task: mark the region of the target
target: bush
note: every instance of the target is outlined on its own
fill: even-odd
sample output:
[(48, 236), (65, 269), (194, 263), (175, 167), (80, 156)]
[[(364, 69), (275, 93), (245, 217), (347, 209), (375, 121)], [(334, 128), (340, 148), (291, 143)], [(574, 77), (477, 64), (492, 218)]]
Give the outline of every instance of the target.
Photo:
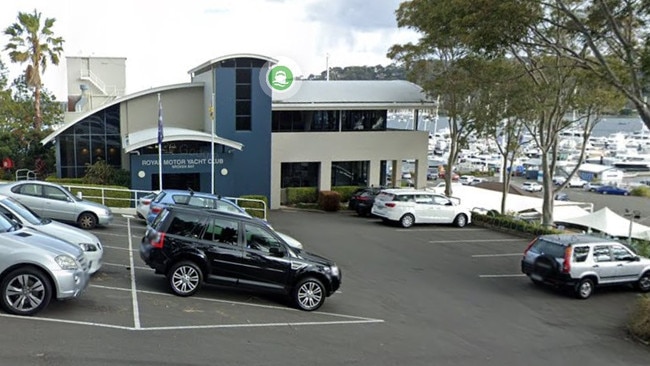
[(45, 182), (46, 181), (63, 185), (67, 184), (72, 185), (82, 185), (83, 183), (83, 178), (57, 178), (53, 176), (52, 176), (45, 178)]
[(332, 187), (331, 190), (339, 193), (341, 197), (341, 202), (345, 202), (349, 201), (353, 193), (358, 190), (362, 186), (335, 186), (337, 187)]
[(318, 191), (317, 187), (289, 187), (286, 188), (288, 204), (307, 203), (316, 203), (318, 200)]
[[(128, 187), (116, 186), (94, 185), (84, 185), (84, 188), (71, 188), (70, 191), (77, 196), (77, 192), (81, 192), (83, 199), (103, 204), (109, 207), (134, 207), (132, 201), (133, 197)], [(104, 190), (104, 195), (105, 199), (102, 203), (102, 188), (107, 188), (120, 189), (125, 191)], [(63, 186), (67, 188), (66, 184), (62, 184)]]
[[(242, 200), (243, 201), (238, 201), (238, 205), (246, 210), (251, 216), (264, 219), (268, 212), (264, 212), (264, 207), (261, 203), (252, 201), (248, 201)], [(264, 201), (266, 209), (268, 210), (268, 200), (266, 196), (262, 195), (242, 195), (240, 198), (261, 200)]]
[(472, 221), (477, 224), (483, 223), (489, 226), (497, 227), (525, 233), (529, 233), (536, 236), (539, 235), (556, 234), (561, 232), (557, 230), (547, 228), (537, 223), (532, 223), (494, 212), (490, 212), (488, 215), (484, 215), (476, 213), (472, 213)]
[(630, 195), (635, 196), (646, 197), (650, 197), (650, 186), (640, 186), (633, 188), (630, 193)]
[(340, 208), (341, 196), (338, 192), (334, 191), (321, 191), (319, 194), (318, 203), (320, 208), (326, 211), (333, 212), (337, 212)]
[(641, 295), (636, 302), (634, 308), (631, 313), (628, 322), (627, 327), (630, 333), (642, 340), (646, 342), (650, 342), (650, 297), (647, 295)]

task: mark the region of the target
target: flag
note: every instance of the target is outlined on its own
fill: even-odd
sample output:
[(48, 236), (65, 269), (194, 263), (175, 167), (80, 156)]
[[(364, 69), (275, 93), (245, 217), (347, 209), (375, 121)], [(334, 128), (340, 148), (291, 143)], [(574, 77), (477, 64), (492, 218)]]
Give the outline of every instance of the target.
[(163, 118), (162, 105), (160, 97), (160, 94), (158, 94), (158, 102), (159, 106), (158, 113), (158, 145), (162, 145), (164, 135), (163, 134)]

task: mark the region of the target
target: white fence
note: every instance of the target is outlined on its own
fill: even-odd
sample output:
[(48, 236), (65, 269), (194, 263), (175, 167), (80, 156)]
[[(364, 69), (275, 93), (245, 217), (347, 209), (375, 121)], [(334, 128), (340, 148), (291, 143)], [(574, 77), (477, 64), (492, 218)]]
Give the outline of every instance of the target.
[[(138, 190), (132, 190), (112, 188), (97, 186), (83, 186), (60, 184), (74, 194), (81, 198), (81, 190), (89, 190), (98, 191), (99, 195), (84, 195), (83, 198), (102, 203), (103, 204), (109, 206), (108, 201), (115, 202), (125, 202), (118, 207), (125, 207), (134, 208), (137, 206), (139, 199), (153, 192), (152, 191)], [(256, 211), (261, 213), (264, 220), (267, 220), (267, 204), (264, 200), (236, 197), (230, 197), (222, 196), (222, 198), (226, 199), (238, 205), (243, 202), (250, 202), (259, 207), (246, 207), (240, 206), (250, 213)], [(127, 192), (129, 197), (130, 198), (122, 198), (111, 195), (107, 196), (107, 192)], [(257, 217), (259, 215), (253, 215)]]

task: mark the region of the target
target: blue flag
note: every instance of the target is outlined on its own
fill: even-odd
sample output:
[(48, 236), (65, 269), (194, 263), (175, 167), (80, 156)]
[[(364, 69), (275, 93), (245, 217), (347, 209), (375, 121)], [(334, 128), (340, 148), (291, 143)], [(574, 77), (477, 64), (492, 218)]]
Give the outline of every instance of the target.
[(163, 134), (163, 119), (162, 104), (160, 98), (160, 94), (158, 94), (159, 113), (158, 114), (158, 145), (162, 145), (164, 135)]

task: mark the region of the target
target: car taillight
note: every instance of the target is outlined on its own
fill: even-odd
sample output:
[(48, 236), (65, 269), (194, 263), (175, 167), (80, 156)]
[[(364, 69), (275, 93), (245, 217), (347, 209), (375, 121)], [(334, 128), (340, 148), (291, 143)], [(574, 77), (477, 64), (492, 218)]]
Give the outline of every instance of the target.
[(148, 205), (152, 202), (151, 201), (150, 199), (143, 199), (142, 202), (143, 204)]
[(153, 248), (159, 248), (159, 249), (163, 248), (164, 238), (165, 238), (165, 234), (164, 232), (162, 233), (156, 233), (155, 238), (154, 236), (151, 240), (150, 238), (150, 243)]
[(150, 209), (151, 213), (157, 214), (161, 212), (162, 208), (160, 207), (151, 207)]
[(528, 243), (528, 244), (524, 252), (524, 256), (526, 256), (527, 252), (531, 249), (535, 242), (536, 242), (537, 238), (534, 239)]
[(359, 196), (358, 195), (357, 200), (365, 201), (369, 199), (369, 197), (363, 196)]
[(572, 246), (571, 248), (570, 246), (565, 249), (564, 254), (564, 261), (562, 269), (563, 273), (569, 273), (571, 268), (570, 264), (572, 253)]
[(385, 203), (386, 208), (387, 207), (391, 207), (391, 208), (396, 206), (396, 204), (392, 202), (387, 202), (389, 203)]

